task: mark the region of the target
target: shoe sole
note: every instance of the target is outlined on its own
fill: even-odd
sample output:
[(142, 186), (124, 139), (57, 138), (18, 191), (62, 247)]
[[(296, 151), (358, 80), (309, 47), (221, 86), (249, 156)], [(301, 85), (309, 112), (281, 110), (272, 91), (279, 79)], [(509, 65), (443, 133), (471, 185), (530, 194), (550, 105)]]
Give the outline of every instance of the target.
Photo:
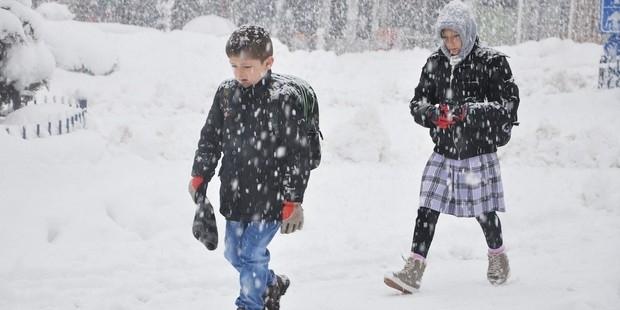
[(415, 291), (417, 290), (417, 289), (413, 287), (406, 284), (397, 278), (395, 277), (385, 276), (384, 278), (384, 282), (387, 286), (397, 290), (404, 294), (411, 294)]

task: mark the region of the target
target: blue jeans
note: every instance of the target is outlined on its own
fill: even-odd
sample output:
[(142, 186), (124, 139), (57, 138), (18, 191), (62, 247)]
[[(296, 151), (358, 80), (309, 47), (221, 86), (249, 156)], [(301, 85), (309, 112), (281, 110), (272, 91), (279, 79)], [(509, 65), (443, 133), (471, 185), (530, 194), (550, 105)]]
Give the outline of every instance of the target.
[(225, 257), (240, 274), (240, 294), (235, 303), (240, 308), (247, 310), (262, 310), (264, 306), (264, 301), (263, 296), (268, 285), (270, 285), (274, 282), (275, 278), (274, 272), (267, 267), (270, 259), (270, 254), (267, 247), (280, 227), (281, 223), (277, 221), (263, 222), (265, 221), (249, 222), (244, 222), (226, 221), (225, 248)]

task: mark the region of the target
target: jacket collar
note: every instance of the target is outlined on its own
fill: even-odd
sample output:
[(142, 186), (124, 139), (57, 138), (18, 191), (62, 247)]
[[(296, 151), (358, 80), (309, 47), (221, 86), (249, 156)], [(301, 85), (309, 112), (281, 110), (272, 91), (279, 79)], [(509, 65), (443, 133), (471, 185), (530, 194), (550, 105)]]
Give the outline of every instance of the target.
[(243, 97), (258, 98), (262, 96), (268, 89), (272, 78), (272, 74), (271, 70), (268, 70), (261, 80), (260, 80), (255, 84), (249, 87), (245, 88), (238, 84), (240, 90)]

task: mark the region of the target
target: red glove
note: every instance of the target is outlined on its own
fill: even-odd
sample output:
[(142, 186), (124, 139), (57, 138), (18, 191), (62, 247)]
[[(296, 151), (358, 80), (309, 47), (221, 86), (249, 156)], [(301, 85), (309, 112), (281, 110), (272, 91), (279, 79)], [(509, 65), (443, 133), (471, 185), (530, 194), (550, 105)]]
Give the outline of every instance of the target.
[(198, 196), (204, 197), (202, 196), (206, 195), (206, 183), (204, 182), (204, 178), (201, 176), (194, 176), (190, 181), (188, 188), (188, 190), (193, 201), (196, 203), (198, 202)]
[(300, 202), (296, 202), (284, 201), (282, 208), (282, 220), (281, 233), (286, 234), (295, 232), (297, 230), (301, 230), (303, 226), (304, 219), (303, 214), (303, 209)]
[(439, 105), (439, 115), (437, 119), (432, 121), (437, 127), (442, 129), (446, 129), (450, 127), (455, 124), (455, 120), (453, 119), (452, 114), (449, 107), (446, 103), (443, 103)]
[(204, 178), (201, 176), (194, 176), (191, 180), (191, 185), (195, 191), (196, 190), (197, 190), (202, 183), (204, 182)]
[(293, 212), (296, 206), (296, 204), (295, 202), (285, 201), (283, 202), (282, 213), (282, 219), (285, 220), (289, 218)]

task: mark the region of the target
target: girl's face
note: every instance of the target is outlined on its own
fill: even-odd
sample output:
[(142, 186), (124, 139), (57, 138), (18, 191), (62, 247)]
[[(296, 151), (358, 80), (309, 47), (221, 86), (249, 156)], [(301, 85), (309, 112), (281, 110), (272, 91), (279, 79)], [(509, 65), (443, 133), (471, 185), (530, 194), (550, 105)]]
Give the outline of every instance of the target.
[(450, 29), (444, 29), (441, 33), (441, 37), (446, 47), (450, 52), (451, 56), (457, 55), (460, 53), (462, 46), (462, 42), (459, 33), (456, 32)]
[(245, 88), (252, 86), (259, 82), (272, 66), (274, 60), (272, 55), (263, 61), (259, 59), (246, 57), (240, 56), (231, 56), (229, 59), (235, 79)]

